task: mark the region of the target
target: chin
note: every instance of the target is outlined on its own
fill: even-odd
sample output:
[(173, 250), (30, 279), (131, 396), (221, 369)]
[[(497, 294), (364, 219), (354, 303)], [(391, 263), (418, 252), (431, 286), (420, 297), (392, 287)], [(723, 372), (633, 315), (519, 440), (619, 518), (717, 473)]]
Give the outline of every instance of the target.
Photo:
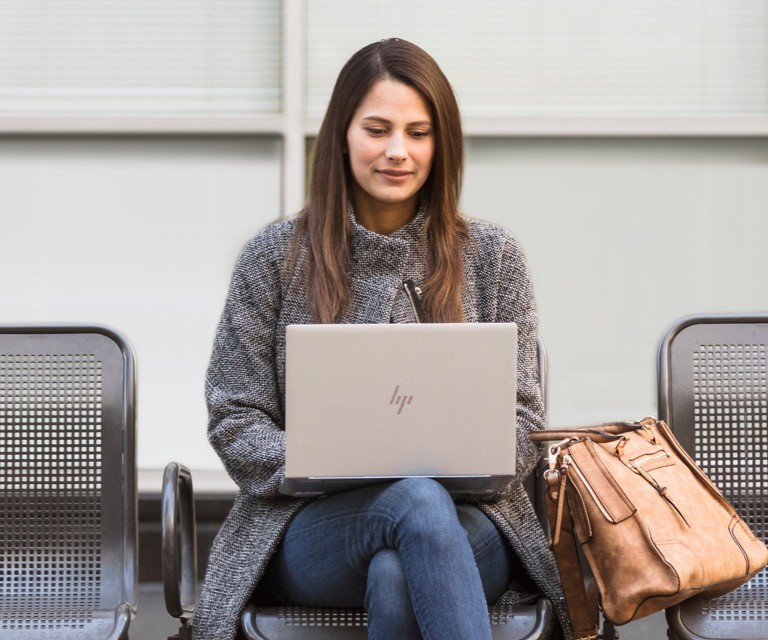
[(389, 204), (397, 204), (404, 203), (412, 199), (416, 196), (416, 193), (400, 194), (393, 194), (377, 194), (375, 197), (376, 200), (382, 203)]

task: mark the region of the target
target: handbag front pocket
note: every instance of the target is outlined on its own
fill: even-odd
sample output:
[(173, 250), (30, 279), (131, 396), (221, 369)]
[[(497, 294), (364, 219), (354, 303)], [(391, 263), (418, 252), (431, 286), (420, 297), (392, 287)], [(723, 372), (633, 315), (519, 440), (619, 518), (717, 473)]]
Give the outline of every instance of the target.
[(616, 524), (632, 516), (636, 511), (635, 507), (603, 464), (595, 450), (594, 444), (589, 440), (583, 440), (569, 447), (565, 460), (569, 469), (579, 480), (583, 488), (591, 498), (596, 508), (607, 521)]

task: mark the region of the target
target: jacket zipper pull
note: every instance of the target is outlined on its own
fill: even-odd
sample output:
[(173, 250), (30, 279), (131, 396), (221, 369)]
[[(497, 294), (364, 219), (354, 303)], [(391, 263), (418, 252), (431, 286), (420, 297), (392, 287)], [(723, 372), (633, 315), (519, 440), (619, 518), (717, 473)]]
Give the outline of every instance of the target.
[(418, 324), (422, 322), (422, 307), (420, 298), (421, 288), (417, 287), (412, 279), (408, 279), (403, 282), (403, 287), (409, 300)]

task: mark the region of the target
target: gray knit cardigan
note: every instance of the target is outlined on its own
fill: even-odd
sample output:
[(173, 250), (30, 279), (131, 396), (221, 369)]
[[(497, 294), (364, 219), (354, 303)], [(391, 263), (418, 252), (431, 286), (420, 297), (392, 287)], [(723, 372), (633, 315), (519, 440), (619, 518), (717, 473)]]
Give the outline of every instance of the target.
[[(236, 638), (239, 616), (289, 523), (307, 500), (282, 496), (277, 490), (284, 474), (285, 326), (311, 322), (302, 273), (286, 274), (285, 258), (296, 227), (296, 220), (276, 222), (255, 236), (245, 247), (239, 258), (216, 336), (205, 387), (209, 413), (208, 438), (240, 490), (231, 511), (214, 542), (194, 623), (193, 640), (220, 640)], [(519, 330), (517, 436), (517, 478), (529, 475), (540, 453), (529, 441), (528, 432), (544, 428), (544, 411), (537, 378), (536, 351), (537, 320), (529, 276), (523, 253), (514, 237), (505, 228), (468, 218), (469, 238), (463, 243), (464, 281), (462, 299), (466, 322), (516, 322)], [(388, 236), (376, 234), (359, 225), (350, 213), (351, 237), (349, 280), (354, 303), (341, 321), (352, 323), (408, 323), (416, 320), (401, 283), (410, 278), (418, 285), (425, 281), (427, 252), (423, 232), (426, 213), (422, 210), (407, 225)], [(518, 482), (503, 492), (480, 500), (465, 495), (454, 498), (475, 502), (498, 527), (522, 561), (536, 587), (528, 579), (511, 586), (499, 603), (514, 604), (532, 601), (535, 587), (552, 600), (568, 640), (570, 636), (556, 565), (526, 493)], [(303, 264), (307, 246), (300, 246), (297, 264)]]

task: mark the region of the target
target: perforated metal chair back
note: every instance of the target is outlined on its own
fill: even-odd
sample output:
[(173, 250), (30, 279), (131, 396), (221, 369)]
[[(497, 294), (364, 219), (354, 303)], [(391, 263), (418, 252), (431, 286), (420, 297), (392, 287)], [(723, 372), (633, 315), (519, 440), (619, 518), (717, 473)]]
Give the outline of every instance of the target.
[[(764, 541), (768, 539), (768, 386), (768, 314), (762, 315), (707, 315), (685, 318), (670, 329), (662, 342), (659, 353), (659, 414), (670, 426), (681, 443), (734, 506), (756, 535)], [(682, 639), (697, 638), (760, 639), (768, 637), (768, 591), (767, 574), (764, 570), (748, 583), (737, 590), (715, 600), (693, 600), (667, 611), (667, 619), (673, 636)]]
[(130, 346), (119, 334), (105, 327), (93, 326), (0, 326), (0, 559), (0, 637), (4, 640), (92, 639), (125, 638), (137, 598), (135, 451), (134, 438), (135, 385), (134, 358)]
[[(251, 602), (241, 615), (241, 628), (247, 640), (363, 640), (367, 638), (367, 615), (364, 609), (338, 609), (307, 607), (261, 607)], [(550, 602), (543, 598), (533, 605), (488, 606), (493, 640), (532, 640), (549, 637), (554, 623), (554, 613)], [(539, 339), (537, 343), (538, 356), (537, 361), (540, 387), (543, 400), (546, 406), (547, 386), (547, 361), (543, 342)], [(540, 501), (536, 498), (537, 485), (530, 476), (524, 484), (535, 505)]]

